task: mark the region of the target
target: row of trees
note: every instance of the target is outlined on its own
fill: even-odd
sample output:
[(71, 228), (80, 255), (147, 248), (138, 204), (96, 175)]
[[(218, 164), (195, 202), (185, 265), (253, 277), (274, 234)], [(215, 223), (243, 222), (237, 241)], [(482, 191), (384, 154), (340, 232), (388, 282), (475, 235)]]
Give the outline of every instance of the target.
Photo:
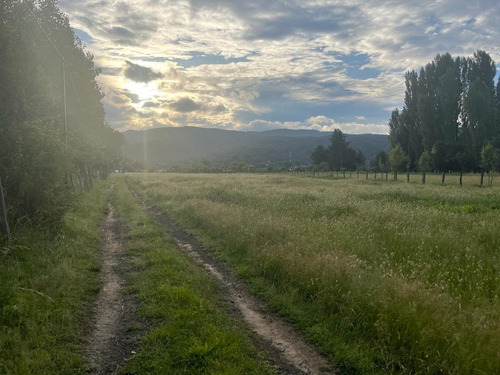
[(400, 154), (401, 163), (397, 166), (397, 170), (419, 170), (423, 172), (431, 170), (444, 172), (453, 171), (461, 172), (474, 171), (489, 172), (499, 167), (498, 149), (500, 148), (500, 80), (495, 87), (496, 64), (486, 52), (477, 50), (472, 57), (466, 58), (460, 57), (454, 58), (448, 53), (438, 54), (434, 60), (421, 68), (419, 73), (412, 70), (406, 73), (405, 79), (406, 87), (403, 108), (401, 112), (397, 109), (393, 111), (389, 123), (392, 152)]
[(121, 157), (122, 137), (105, 124), (105, 115), (101, 100), (103, 95), (95, 80), (100, 71), (94, 66), (93, 56), (85, 50), (81, 42), (74, 34), (67, 17), (58, 9), (56, 0), (41, 0), (35, 1), (12, 0), (0, 2), (0, 177), (5, 189), (10, 218), (27, 215), (31, 217), (41, 214), (45, 217), (57, 217), (54, 213), (61, 207), (75, 189), (89, 189), (94, 179), (104, 177), (117, 166)]

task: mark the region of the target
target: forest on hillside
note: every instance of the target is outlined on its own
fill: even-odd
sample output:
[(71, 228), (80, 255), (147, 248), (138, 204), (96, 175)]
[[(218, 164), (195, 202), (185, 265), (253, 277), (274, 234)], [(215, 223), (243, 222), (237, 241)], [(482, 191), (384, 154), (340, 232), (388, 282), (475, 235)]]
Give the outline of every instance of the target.
[(94, 66), (93, 57), (75, 35), (67, 17), (58, 9), (56, 0), (45, 0), (33, 2), (15, 0), (0, 2), (0, 176), (4, 191), (10, 218), (17, 219), (24, 216), (57, 219), (74, 191), (89, 190), (95, 179), (105, 178), (119, 160), (123, 137), (105, 124), (105, 113), (101, 101), (103, 94), (95, 80), (100, 70)]

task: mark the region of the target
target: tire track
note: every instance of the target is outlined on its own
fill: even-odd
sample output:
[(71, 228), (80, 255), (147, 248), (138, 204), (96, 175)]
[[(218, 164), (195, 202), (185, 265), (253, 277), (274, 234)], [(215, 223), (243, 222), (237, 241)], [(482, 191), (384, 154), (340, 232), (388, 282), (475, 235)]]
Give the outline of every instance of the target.
[(108, 213), (102, 231), (103, 241), (101, 249), (102, 265), (99, 276), (102, 283), (102, 287), (92, 307), (91, 315), (89, 319), (90, 331), (86, 341), (85, 356), (91, 367), (91, 374), (95, 375), (108, 374), (114, 374), (133, 354), (136, 344), (128, 329), (134, 321), (136, 307), (132, 297), (123, 293), (126, 283), (123, 273), (125, 263), (122, 238), (124, 231), (124, 226), (118, 219), (114, 208), (108, 203)]
[(305, 374), (318, 375), (336, 374), (328, 360), (323, 356), (298, 333), (291, 324), (287, 323), (280, 316), (266, 311), (266, 305), (248, 292), (247, 288), (229, 269), (226, 264), (216, 259), (211, 250), (205, 247), (194, 237), (173, 223), (169, 217), (154, 207), (147, 205), (143, 198), (136, 193), (133, 193), (136, 198), (141, 200), (148, 213), (166, 227), (182, 251), (189, 257), (204, 267), (209, 274), (219, 282), (224, 297), (234, 308), (235, 312), (243, 318), (248, 327), (262, 339), (264, 346), (269, 350), (274, 361), (281, 371), (281, 373), (295, 375)]

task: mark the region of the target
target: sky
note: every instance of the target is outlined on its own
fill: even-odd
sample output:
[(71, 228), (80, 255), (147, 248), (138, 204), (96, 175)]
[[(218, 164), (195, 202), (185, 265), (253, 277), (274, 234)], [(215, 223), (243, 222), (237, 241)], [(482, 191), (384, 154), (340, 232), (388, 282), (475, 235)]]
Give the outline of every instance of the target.
[(438, 53), (450, 52), (453, 56), (471, 56), (477, 49), (486, 50), (496, 62), (500, 62), (500, 2), (496, 0), (377, 1), (371, 0), (127, 0), (59, 0), (59, 7), (68, 16), (76, 34), (93, 54), (96, 65), (102, 69), (98, 81), (105, 95), (106, 120), (112, 127), (121, 130), (168, 126), (193, 126), (248, 131), (259, 131), (280, 128), (332, 131), (337, 128), (349, 134), (372, 133), (388, 133), (387, 123), (394, 108), (401, 108), (404, 95), (404, 73), (430, 62)]

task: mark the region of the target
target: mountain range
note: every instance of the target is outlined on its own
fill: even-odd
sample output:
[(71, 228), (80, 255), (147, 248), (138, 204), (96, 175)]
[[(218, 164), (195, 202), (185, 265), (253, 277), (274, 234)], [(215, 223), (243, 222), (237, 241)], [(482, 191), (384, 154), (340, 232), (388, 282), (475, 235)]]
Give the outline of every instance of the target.
[[(187, 127), (167, 127), (142, 130), (130, 130), (123, 133), (125, 141), (124, 151), (127, 158), (145, 166), (162, 169), (168, 169), (174, 166), (200, 162), (209, 162), (211, 166), (220, 168), (230, 162), (239, 161), (261, 167), (271, 163), (276, 166), (305, 166), (311, 164), (310, 155), (319, 144), (325, 147), (329, 146), (331, 133), (312, 130), (299, 130), (281, 129), (258, 132), (252, 131), (239, 131), (209, 128)], [(351, 148), (362, 151), (368, 163), (380, 151), (389, 151), (389, 140), (387, 135), (369, 134), (345, 134)]]

